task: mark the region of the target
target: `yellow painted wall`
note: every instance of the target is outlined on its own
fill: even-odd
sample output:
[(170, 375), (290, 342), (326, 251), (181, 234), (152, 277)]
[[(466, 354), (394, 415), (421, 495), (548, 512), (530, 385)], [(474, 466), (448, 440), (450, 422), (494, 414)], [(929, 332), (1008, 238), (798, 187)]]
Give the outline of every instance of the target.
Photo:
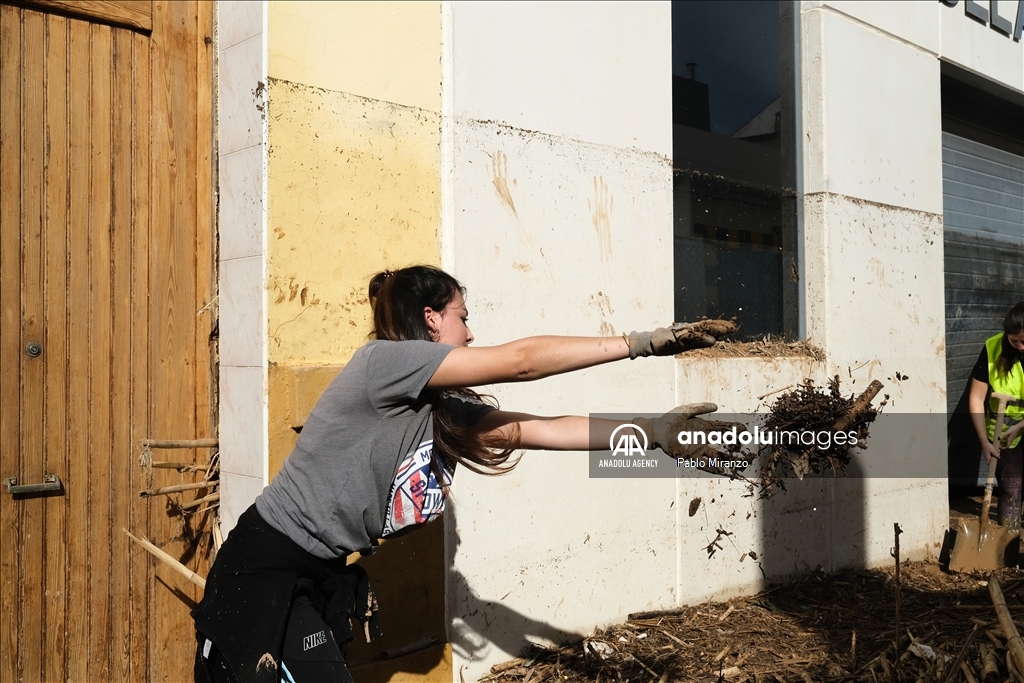
[(440, 112), (440, 68), (441, 12), (439, 2), (271, 2), (269, 16), (269, 73), (270, 77), (436, 112)]
[[(440, 4), (411, 2), (270, 2), (268, 17), (269, 72), (266, 113), (268, 130), (267, 202), (268, 388), (271, 476), (279, 470), (297, 438), (292, 427), (303, 424), (316, 399), (371, 331), (367, 288), (369, 278), (381, 269), (440, 262)], [(357, 560), (368, 567), (379, 598), (385, 635), (371, 646), (354, 646), (348, 659), (362, 681), (452, 681), (450, 649), (445, 645), (443, 535), (440, 524), (384, 545), (376, 557)], [(377, 659), (382, 649), (400, 647), (425, 637), (436, 637), (440, 644), (417, 654), (383, 663)]]
[(369, 309), (366, 291), (369, 277), (383, 268), (420, 263), (439, 263), (440, 182), (439, 165), (439, 113), (278, 80), (269, 80), (268, 129), (268, 354), (272, 364), (341, 364), (365, 341), (369, 328)]

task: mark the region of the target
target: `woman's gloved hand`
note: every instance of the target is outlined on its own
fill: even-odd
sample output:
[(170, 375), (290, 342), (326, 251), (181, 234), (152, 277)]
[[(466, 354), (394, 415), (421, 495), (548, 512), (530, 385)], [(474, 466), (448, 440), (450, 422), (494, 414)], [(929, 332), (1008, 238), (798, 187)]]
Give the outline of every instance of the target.
[(651, 356), (668, 356), (694, 349), (713, 346), (717, 338), (736, 331), (737, 326), (729, 321), (703, 321), (696, 323), (675, 323), (671, 326), (644, 332), (633, 332), (623, 335), (629, 348), (630, 359)]
[[(708, 466), (699, 468), (718, 474), (729, 474), (724, 468), (710, 464), (710, 461), (744, 459), (739, 453), (740, 447), (736, 434), (747, 431), (746, 426), (740, 423), (710, 420), (698, 416), (716, 412), (719, 407), (713, 403), (683, 404), (657, 418), (633, 418), (632, 423), (641, 428), (648, 437), (649, 447), (658, 447), (669, 456), (676, 458), (690, 458), (709, 462)], [(679, 432), (702, 432), (706, 434), (717, 433), (722, 435), (722, 445), (694, 444), (680, 444)]]

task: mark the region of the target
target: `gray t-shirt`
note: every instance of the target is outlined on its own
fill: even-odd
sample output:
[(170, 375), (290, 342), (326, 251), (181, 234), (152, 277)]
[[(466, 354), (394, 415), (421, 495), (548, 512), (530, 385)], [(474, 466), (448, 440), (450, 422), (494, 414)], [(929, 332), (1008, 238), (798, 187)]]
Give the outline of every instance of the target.
[[(424, 391), (427, 382), (453, 347), (433, 342), (376, 340), (360, 348), (319, 399), (283, 467), (254, 503), (265, 520), (314, 556), (329, 559), (370, 548), (384, 533), (386, 509), (399, 464), (417, 451), (430, 446), (433, 437), (432, 400), (439, 400), (435, 392)], [(453, 419), (471, 426), (492, 408), (458, 401)]]

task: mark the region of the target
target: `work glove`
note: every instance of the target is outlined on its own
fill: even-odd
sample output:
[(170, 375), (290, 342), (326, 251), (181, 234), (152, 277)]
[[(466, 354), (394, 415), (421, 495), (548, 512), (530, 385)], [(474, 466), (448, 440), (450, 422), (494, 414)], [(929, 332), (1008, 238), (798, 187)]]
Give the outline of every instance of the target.
[[(719, 407), (713, 403), (683, 404), (657, 418), (636, 417), (631, 422), (641, 428), (647, 436), (650, 448), (657, 447), (673, 458), (692, 459), (701, 463), (697, 468), (711, 473), (730, 476), (735, 474), (733, 470), (742, 468), (724, 467), (717, 463), (724, 461), (739, 461), (748, 459), (742, 452), (737, 434), (748, 431), (744, 424), (704, 419), (698, 416), (716, 412)], [(704, 444), (680, 444), (679, 432), (720, 434), (722, 443), (718, 445)]]
[(630, 359), (651, 356), (668, 356), (694, 349), (713, 346), (717, 338), (736, 331), (737, 326), (729, 321), (701, 321), (697, 323), (675, 323), (669, 327), (643, 332), (632, 332), (623, 335), (628, 345)]

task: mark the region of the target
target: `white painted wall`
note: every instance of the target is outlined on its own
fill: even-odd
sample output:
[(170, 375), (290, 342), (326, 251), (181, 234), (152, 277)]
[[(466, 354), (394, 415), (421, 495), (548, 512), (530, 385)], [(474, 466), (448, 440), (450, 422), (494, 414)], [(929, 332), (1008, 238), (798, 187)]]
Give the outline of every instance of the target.
[[(808, 337), (827, 352), (826, 375), (837, 373), (864, 386), (870, 379), (881, 379), (890, 398), (886, 414), (944, 414), (945, 406), (944, 284), (943, 279), (940, 70), (939, 28), (950, 10), (939, 3), (804, 2), (802, 24), (804, 86), (804, 238)], [(900, 543), (909, 555), (936, 554), (949, 518), (944, 465), (933, 468), (939, 476), (901, 479), (872, 477), (832, 493), (832, 561), (821, 562), (825, 569), (854, 559), (869, 566), (890, 562), (894, 522), (905, 530)], [(904, 431), (878, 429), (864, 458), (945, 459), (944, 421), (926, 424), (907, 417)], [(961, 12), (958, 16), (967, 32), (974, 29)], [(910, 379), (895, 380), (897, 371)]]
[[(479, 344), (497, 343), (532, 334), (613, 334), (665, 324), (672, 316), (671, 50), (668, 3), (457, 3), (451, 4), (446, 47), (454, 79), (446, 117), (454, 172), (443, 233), (451, 237), (449, 267), (468, 286), (471, 321)], [(493, 664), (519, 652), (523, 634), (552, 638), (588, 633), (594, 625), (624, 618), (633, 609), (677, 604), (675, 484), (670, 480), (631, 481), (589, 480), (586, 454), (529, 452), (514, 473), (497, 479), (461, 473), (456, 482), (455, 524), (449, 524), (449, 607), (456, 679), (475, 680)], [(626, 362), (532, 384), (496, 388), (495, 393), (504, 407), (542, 414), (664, 410), (674, 405), (673, 363), (669, 358)]]
[[(872, 0), (813, 0), (801, 2), (805, 13), (821, 8), (881, 33), (894, 42), (907, 44), (1018, 92), (1024, 92), (1024, 43), (1012, 39), (1020, 11), (1020, 0), (1005, 0), (995, 3), (998, 16), (1013, 27), (1010, 37), (993, 28), (991, 19), (986, 25), (967, 15), (968, 0), (958, 0), (953, 8), (941, 2), (914, 1), (880, 2)], [(986, 12), (991, 10), (993, 3), (982, 0), (970, 0), (971, 4)]]
[[(455, 3), (446, 4), (444, 129), (446, 188), (443, 233), (447, 266), (468, 285), (472, 320), (483, 345), (534, 333), (601, 334), (663, 324), (672, 312), (671, 205), (670, 5), (595, 3)], [(839, 373), (849, 393), (879, 378), (890, 396), (888, 414), (945, 412), (941, 163), (940, 56), (990, 73), (1003, 83), (1015, 76), (1000, 58), (955, 55), (940, 3), (806, 2), (801, 5), (804, 178), (804, 238), (808, 335), (826, 351), (827, 359), (750, 359), (638, 361), (495, 392), (506, 407), (543, 413), (660, 410), (681, 401), (713, 400), (726, 412), (751, 411), (767, 401), (755, 398), (810, 376), (820, 383)], [(904, 557), (936, 556), (949, 511), (942, 476), (799, 482), (766, 503), (747, 497), (742, 483), (713, 480), (590, 481), (583, 455), (529, 453), (515, 473), (497, 480), (461, 475), (456, 484), (456, 524), (449, 531), (449, 605), (457, 681), (484, 675), (492, 663), (518, 654), (524, 633), (558, 639), (621, 619), (630, 611), (683, 604), (755, 590), (764, 580), (816, 569), (889, 563), (894, 521), (902, 526)], [(940, 430), (879, 428), (863, 461), (945, 457), (945, 434)], [(713, 558), (704, 550), (720, 525), (733, 533)], [(684, 512), (697, 495), (704, 503), (693, 518)]]
[(266, 129), (264, 117), (266, 74), (266, 2), (222, 1), (217, 4), (218, 85), (219, 239), (220, 421), (221, 523), (225, 537), (241, 515), (267, 483), (268, 444), (267, 407), (265, 258), (266, 222)]

